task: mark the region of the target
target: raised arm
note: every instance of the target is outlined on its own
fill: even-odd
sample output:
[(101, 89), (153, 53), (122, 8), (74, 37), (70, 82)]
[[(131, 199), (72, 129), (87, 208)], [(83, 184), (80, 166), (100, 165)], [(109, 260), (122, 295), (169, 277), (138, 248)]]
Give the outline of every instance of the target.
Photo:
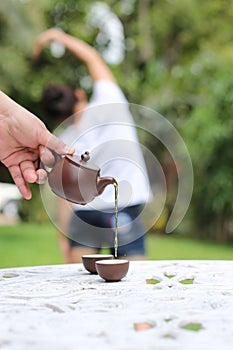
[(44, 32), (38, 36), (35, 48), (33, 53), (34, 57), (38, 57), (45, 46), (49, 45), (52, 41), (56, 40), (63, 44), (65, 48), (69, 51), (87, 66), (91, 78), (95, 81), (102, 79), (108, 80), (116, 83), (115, 79), (112, 73), (96, 49), (95, 49), (88, 44), (83, 41), (65, 33), (57, 29), (51, 29)]

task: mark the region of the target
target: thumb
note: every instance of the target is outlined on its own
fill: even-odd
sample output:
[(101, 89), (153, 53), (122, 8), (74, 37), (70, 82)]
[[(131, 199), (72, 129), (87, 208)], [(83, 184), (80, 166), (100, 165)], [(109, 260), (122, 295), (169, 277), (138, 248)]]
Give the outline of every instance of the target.
[(50, 149), (61, 155), (66, 154), (70, 154), (72, 155), (75, 151), (76, 150), (72, 147), (67, 146), (65, 143), (54, 135), (50, 133), (47, 129), (44, 129), (40, 131), (38, 137), (38, 144)]

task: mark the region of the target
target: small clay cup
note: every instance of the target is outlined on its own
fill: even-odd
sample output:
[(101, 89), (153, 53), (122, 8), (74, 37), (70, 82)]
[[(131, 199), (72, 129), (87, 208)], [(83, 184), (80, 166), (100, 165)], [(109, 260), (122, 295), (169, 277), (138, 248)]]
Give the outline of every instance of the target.
[(101, 260), (105, 259), (103, 260), (113, 259), (113, 255), (109, 254), (88, 254), (82, 256), (82, 262), (86, 270), (93, 274), (97, 274), (97, 272), (95, 262)]
[(97, 272), (101, 278), (102, 278), (107, 282), (115, 282), (119, 281), (124, 277), (125, 277), (128, 271), (129, 267), (129, 261), (127, 260), (120, 259), (118, 260), (114, 259), (112, 260), (106, 260), (96, 261), (96, 264), (95, 262)]

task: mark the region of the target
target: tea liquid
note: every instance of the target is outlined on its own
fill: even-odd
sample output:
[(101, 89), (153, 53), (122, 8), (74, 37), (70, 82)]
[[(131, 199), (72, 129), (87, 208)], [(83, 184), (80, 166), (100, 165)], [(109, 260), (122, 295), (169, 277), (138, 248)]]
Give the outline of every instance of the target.
[(118, 245), (118, 184), (116, 183), (114, 183), (115, 195), (115, 234), (114, 245), (115, 253), (115, 257), (117, 257)]

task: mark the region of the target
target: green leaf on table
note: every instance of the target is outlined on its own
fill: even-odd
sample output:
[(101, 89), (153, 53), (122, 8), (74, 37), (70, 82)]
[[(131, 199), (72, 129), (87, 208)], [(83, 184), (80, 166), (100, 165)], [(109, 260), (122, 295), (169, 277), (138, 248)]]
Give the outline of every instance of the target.
[(161, 282), (160, 280), (153, 278), (151, 279), (146, 279), (146, 283), (149, 284), (157, 284)]
[(188, 279), (184, 279), (179, 281), (179, 283), (184, 284), (193, 284), (194, 280), (194, 278), (190, 278)]
[(164, 277), (165, 276), (170, 279), (176, 276), (175, 274), (170, 274), (164, 273)]
[(182, 328), (182, 329), (194, 331), (198, 331), (202, 329), (203, 327), (201, 323), (188, 323), (180, 327)]
[(9, 273), (5, 274), (1, 277), (6, 278), (11, 278), (18, 277), (18, 274), (12, 273)]

